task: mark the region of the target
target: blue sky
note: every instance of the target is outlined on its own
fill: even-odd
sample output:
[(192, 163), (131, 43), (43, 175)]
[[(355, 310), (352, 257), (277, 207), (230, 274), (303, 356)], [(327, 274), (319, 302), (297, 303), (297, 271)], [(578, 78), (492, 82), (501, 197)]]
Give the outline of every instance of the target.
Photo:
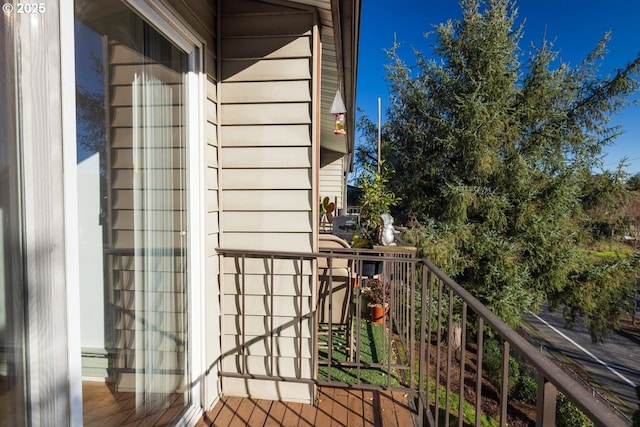
[[(608, 29), (612, 31), (612, 38), (608, 45), (608, 53), (601, 67), (602, 75), (612, 74), (616, 69), (624, 66), (640, 52), (640, 0), (520, 0), (516, 2), (518, 9), (518, 24), (524, 21), (524, 37), (520, 45), (524, 49), (532, 42), (539, 46), (546, 29), (546, 39), (554, 42), (554, 50), (559, 51), (563, 61), (577, 66), (592, 49)], [(442, 23), (448, 19), (460, 17), (460, 8), (457, 0), (364, 0), (362, 8), (357, 95), (356, 104), (375, 122), (377, 118), (377, 98), (381, 98), (383, 123), (388, 99), (387, 84), (384, 79), (384, 65), (388, 63), (384, 50), (390, 48), (395, 38), (401, 45), (401, 56), (408, 65), (414, 64), (413, 47), (427, 54), (435, 38), (425, 39), (423, 34), (432, 30), (432, 25)], [(623, 125), (625, 133), (619, 137), (614, 145), (606, 148), (605, 169), (614, 169), (623, 157), (628, 157), (627, 173), (640, 173), (640, 106), (631, 106), (612, 118), (612, 123)], [(640, 101), (640, 96), (634, 98)]]

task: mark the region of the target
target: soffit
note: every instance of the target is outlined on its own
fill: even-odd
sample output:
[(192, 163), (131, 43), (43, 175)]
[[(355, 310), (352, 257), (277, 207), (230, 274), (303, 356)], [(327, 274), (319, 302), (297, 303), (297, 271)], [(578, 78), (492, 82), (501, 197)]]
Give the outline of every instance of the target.
[[(321, 26), (322, 54), (321, 74), (320, 133), (321, 146), (326, 149), (346, 154), (350, 157), (346, 163), (350, 169), (354, 147), (355, 131), (355, 98), (360, 19), (360, 10), (361, 0), (295, 0), (290, 2), (316, 8)], [(346, 127), (347, 135), (342, 136), (333, 134), (335, 126), (335, 117), (330, 111), (336, 90), (340, 90), (347, 109), (346, 120)]]

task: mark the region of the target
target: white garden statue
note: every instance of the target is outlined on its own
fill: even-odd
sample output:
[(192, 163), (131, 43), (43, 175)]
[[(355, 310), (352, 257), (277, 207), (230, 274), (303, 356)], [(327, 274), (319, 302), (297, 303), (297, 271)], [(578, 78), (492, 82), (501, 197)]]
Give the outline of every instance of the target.
[(380, 241), (383, 246), (392, 246), (396, 245), (395, 240), (395, 234), (393, 226), (394, 219), (390, 214), (386, 213), (381, 215), (381, 219), (383, 224), (380, 237)]

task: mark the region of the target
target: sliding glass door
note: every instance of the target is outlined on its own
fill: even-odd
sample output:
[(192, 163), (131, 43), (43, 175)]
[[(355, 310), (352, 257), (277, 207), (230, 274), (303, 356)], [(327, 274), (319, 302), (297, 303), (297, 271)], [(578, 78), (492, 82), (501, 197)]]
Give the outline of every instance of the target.
[(173, 420), (190, 404), (188, 318), (189, 272), (188, 253), (186, 131), (186, 79), (190, 57), (158, 30), (120, 1), (76, 0), (76, 72), (78, 207), (80, 246), (80, 284), (84, 411), (84, 425), (161, 425)]
[(2, 121), (0, 128), (0, 426), (18, 427), (27, 425), (27, 398), (25, 306), (24, 283), (23, 279), (21, 194), (20, 165), (21, 152), (18, 137), (17, 125), (18, 121), (16, 69), (16, 53), (14, 47), (14, 35), (13, 16), (7, 13), (0, 15), (0, 117)]

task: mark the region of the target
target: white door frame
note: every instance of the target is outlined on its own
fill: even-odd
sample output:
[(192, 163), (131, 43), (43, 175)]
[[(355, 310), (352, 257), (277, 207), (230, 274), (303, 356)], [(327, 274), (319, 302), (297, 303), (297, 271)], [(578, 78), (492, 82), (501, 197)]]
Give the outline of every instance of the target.
[[(205, 213), (204, 120), (204, 42), (179, 20), (177, 14), (160, 1), (146, 0), (124, 0), (127, 4), (169, 40), (188, 55), (188, 70), (185, 83), (186, 91), (186, 134), (188, 194), (188, 226), (189, 340), (189, 381), (191, 404), (177, 425), (193, 425), (202, 412), (205, 339), (204, 317), (205, 251)], [(62, 84), (63, 102), (62, 109), (65, 179), (65, 217), (67, 302), (68, 354), (71, 426), (81, 426), (83, 417), (82, 396), (81, 351), (79, 297), (79, 260), (77, 218), (76, 136), (75, 85), (74, 5), (72, 0), (61, 0), (60, 17), (61, 57), (65, 59), (62, 63)]]

